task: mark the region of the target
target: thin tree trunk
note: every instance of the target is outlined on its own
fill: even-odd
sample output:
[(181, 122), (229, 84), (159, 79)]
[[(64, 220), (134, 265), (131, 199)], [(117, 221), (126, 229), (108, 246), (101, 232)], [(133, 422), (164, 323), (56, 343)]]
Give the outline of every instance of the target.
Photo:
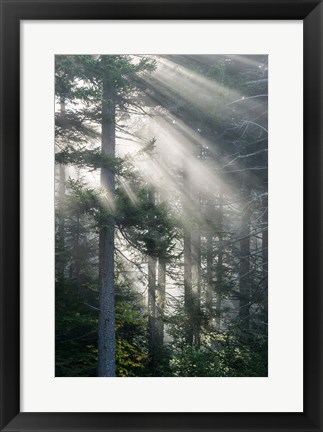
[[(192, 189), (190, 184), (189, 190), (190, 194), (189, 195), (193, 205), (192, 206), (191, 210), (194, 216), (194, 228), (192, 231), (191, 243), (192, 242), (191, 250), (192, 256), (191, 255), (192, 277), (192, 301), (193, 309), (192, 313), (193, 329), (193, 343), (196, 347), (200, 347), (201, 314), (201, 225), (201, 196), (199, 192)], [(196, 149), (196, 158), (202, 158), (202, 147), (198, 146)]]
[(164, 318), (165, 312), (166, 290), (166, 263), (161, 259), (159, 259), (158, 268), (158, 292), (157, 311), (157, 315), (158, 319), (157, 323), (158, 345), (158, 351), (161, 352), (163, 347), (164, 339)]
[(212, 266), (213, 256), (213, 237), (212, 233), (208, 230), (206, 237), (206, 305), (208, 313), (212, 318), (213, 306), (213, 270)]
[[(64, 277), (66, 263), (65, 256), (65, 196), (66, 180), (66, 176), (65, 165), (61, 164), (59, 166), (59, 194), (58, 203), (59, 207), (58, 214), (58, 241), (60, 254), (59, 259), (59, 276), (62, 280)], [(61, 99), (60, 106), (61, 115), (65, 117), (65, 101)]]
[(217, 261), (216, 272), (217, 276), (216, 281), (217, 279), (216, 286), (216, 326), (219, 331), (221, 324), (221, 313), (222, 301), (223, 267), (223, 194), (224, 193), (220, 192), (219, 202), (218, 225), (218, 240), (219, 240), (218, 244)]
[(185, 310), (187, 318), (186, 340), (189, 345), (193, 345), (193, 322), (192, 318), (193, 306), (192, 283), (192, 273), (191, 264), (192, 260), (191, 253), (191, 233), (187, 231), (184, 234), (184, 296)]
[(157, 263), (155, 257), (149, 257), (148, 260), (148, 351), (150, 362), (151, 368), (154, 374), (156, 370), (156, 348), (157, 344), (156, 323), (156, 267)]
[(208, 313), (210, 318), (213, 318), (213, 241), (214, 241), (212, 224), (214, 216), (213, 211), (213, 207), (210, 202), (210, 198), (207, 204), (206, 221), (206, 234), (205, 232), (206, 238), (206, 305)]
[[(112, 213), (107, 219), (105, 225), (100, 228), (99, 260), (100, 274), (100, 297), (99, 304), (100, 308), (99, 319), (99, 364), (98, 375), (101, 377), (112, 377), (116, 375), (116, 363), (115, 356), (116, 352), (115, 331), (115, 297), (114, 274), (114, 234), (115, 222)], [(105, 78), (103, 82), (102, 107), (102, 154), (111, 157), (115, 157), (115, 113), (116, 97), (115, 86), (112, 80)], [(101, 171), (101, 186), (107, 193), (109, 197), (113, 199), (115, 188), (115, 176), (113, 170), (102, 166)]]
[[(156, 297), (156, 292), (157, 260), (155, 256), (149, 256), (148, 259), (148, 352), (150, 360), (150, 365), (154, 375), (156, 371), (156, 353), (157, 341), (156, 320), (157, 316)], [(151, 203), (155, 204), (155, 193), (152, 187), (149, 191), (149, 199)]]
[(263, 283), (263, 291), (264, 313), (264, 318), (266, 325), (266, 330), (267, 332), (268, 314), (268, 196), (266, 195), (262, 200), (263, 213), (262, 222), (262, 230), (263, 228), (262, 237), (262, 261)]
[(200, 309), (201, 281), (201, 239), (200, 228), (199, 226), (192, 232), (192, 278), (193, 312), (192, 316), (193, 322), (193, 342), (198, 348), (200, 344)]
[(80, 216), (81, 215), (77, 214), (76, 234), (75, 245), (75, 255), (76, 253), (75, 260), (75, 277), (78, 283), (77, 285), (78, 287), (78, 292), (79, 290), (79, 286), (80, 266)]
[(190, 181), (186, 170), (184, 167), (183, 184), (183, 208), (185, 221), (184, 222), (184, 293), (184, 307), (187, 320), (186, 331), (186, 341), (189, 345), (193, 346), (194, 332), (193, 316), (194, 306), (192, 284), (192, 239), (190, 223), (189, 222), (191, 218), (191, 206), (190, 199), (191, 195), (190, 190)]
[(240, 284), (240, 300), (239, 311), (240, 325), (242, 330), (249, 330), (250, 312), (250, 260), (250, 206), (249, 202), (250, 196), (250, 191), (248, 187), (247, 188), (244, 181), (243, 183), (243, 205), (241, 219), (241, 227), (240, 234), (241, 238), (240, 243), (240, 272), (239, 276)]
[(201, 208), (201, 199), (199, 195), (196, 201), (198, 202), (198, 206), (195, 210), (195, 223), (194, 221), (195, 228), (192, 232), (192, 283), (193, 305), (193, 323), (194, 343), (198, 348), (200, 345), (200, 337), (201, 317), (200, 313), (201, 301), (201, 230), (200, 226)]

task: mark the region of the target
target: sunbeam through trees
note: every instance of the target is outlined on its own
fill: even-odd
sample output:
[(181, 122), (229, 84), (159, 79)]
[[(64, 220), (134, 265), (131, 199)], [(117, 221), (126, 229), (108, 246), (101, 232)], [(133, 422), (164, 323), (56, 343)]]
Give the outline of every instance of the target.
[(268, 57), (264, 55), (58, 55), (55, 59), (55, 128), (56, 320), (56, 377), (260, 377), (268, 375), (268, 123)]

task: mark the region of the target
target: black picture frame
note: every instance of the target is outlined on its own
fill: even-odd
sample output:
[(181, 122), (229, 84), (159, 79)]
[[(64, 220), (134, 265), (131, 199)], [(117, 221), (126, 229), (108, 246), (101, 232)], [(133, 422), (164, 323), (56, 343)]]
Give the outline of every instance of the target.
[[(0, 427), (2, 431), (183, 431), (307, 431), (323, 431), (322, 413), (323, 409), (322, 388), (322, 235), (322, 195), (323, 79), (323, 3), (316, 0), (159, 0), (155, 1), (143, 0), (73, 0), (0, 0), (1, 10), (1, 160), (1, 296), (0, 300), (1, 314), (1, 369), (0, 396), (1, 412)], [(20, 20), (36, 20), (139, 19), (214, 19), (303, 20), (304, 30), (304, 350), (304, 413), (35, 413), (20, 413), (20, 311), (19, 307), (20, 285), (20, 174), (20, 150), (19, 146), (20, 102), (19, 84), (20, 80)]]

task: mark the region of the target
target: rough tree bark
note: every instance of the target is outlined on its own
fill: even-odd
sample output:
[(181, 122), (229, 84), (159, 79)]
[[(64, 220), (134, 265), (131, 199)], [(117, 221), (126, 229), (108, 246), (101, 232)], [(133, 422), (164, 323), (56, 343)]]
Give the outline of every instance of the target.
[[(114, 232), (115, 222), (112, 213), (107, 219), (105, 225), (100, 228), (99, 255), (100, 279), (99, 322), (99, 342), (98, 346), (99, 354), (99, 362), (98, 375), (101, 377), (112, 377), (116, 375), (116, 371), (115, 356), (116, 352), (115, 331), (115, 297), (114, 274)], [(115, 119), (116, 95), (115, 84), (109, 77), (105, 77), (103, 81), (102, 102), (102, 154), (112, 158), (115, 157)], [(115, 190), (115, 176), (112, 168), (101, 167), (101, 186), (106, 192), (108, 197), (113, 197)]]

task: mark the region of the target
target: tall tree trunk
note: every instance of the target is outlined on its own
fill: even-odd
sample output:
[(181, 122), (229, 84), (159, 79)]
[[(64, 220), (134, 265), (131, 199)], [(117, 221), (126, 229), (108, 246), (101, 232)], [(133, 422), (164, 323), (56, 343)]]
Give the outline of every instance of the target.
[(150, 365), (153, 372), (153, 374), (156, 370), (156, 348), (157, 344), (156, 323), (156, 267), (157, 263), (155, 257), (148, 257), (148, 352), (150, 361)]
[(200, 319), (200, 307), (201, 285), (201, 271), (200, 273), (201, 265), (201, 238), (200, 227), (198, 226), (192, 233), (192, 281), (193, 311), (192, 315), (193, 323), (193, 342), (198, 348), (200, 344), (200, 328), (201, 324)]
[(194, 333), (193, 317), (194, 305), (192, 285), (192, 239), (190, 223), (191, 215), (191, 202), (190, 204), (191, 192), (190, 181), (186, 170), (184, 167), (183, 184), (183, 209), (185, 221), (184, 222), (184, 293), (184, 307), (187, 320), (186, 331), (186, 341), (189, 345), (193, 345)]
[(166, 263), (161, 259), (159, 259), (158, 266), (158, 288), (157, 311), (157, 323), (158, 345), (158, 352), (162, 352), (164, 340), (164, 318), (165, 312), (166, 290)]
[[(58, 241), (60, 254), (59, 255), (59, 263), (58, 270), (59, 276), (62, 280), (64, 278), (65, 268), (66, 263), (65, 256), (65, 196), (66, 180), (66, 176), (65, 165), (61, 164), (59, 166), (59, 192), (58, 203), (59, 207), (58, 212)], [(61, 99), (60, 105), (60, 109), (62, 117), (65, 116), (65, 101)]]
[[(201, 315), (201, 205), (202, 207), (201, 199), (201, 195), (199, 191), (194, 190), (194, 192), (191, 187), (189, 188), (190, 194), (190, 198), (192, 202), (192, 209), (194, 221), (194, 226), (192, 232), (191, 241), (192, 243), (191, 248), (192, 282), (192, 297), (193, 309), (192, 313), (193, 327), (193, 343), (196, 347), (200, 347)], [(197, 159), (202, 158), (202, 147), (198, 145), (195, 150), (196, 154), (195, 155)]]
[(194, 212), (195, 214), (194, 228), (192, 231), (192, 284), (193, 306), (193, 330), (194, 338), (193, 342), (198, 348), (200, 345), (200, 338), (201, 316), (200, 312), (201, 304), (201, 236), (200, 220), (201, 214), (201, 198), (199, 195), (196, 200), (198, 203), (198, 205)]
[(193, 333), (194, 333), (192, 316), (193, 308), (192, 280), (192, 271), (191, 264), (192, 260), (191, 247), (191, 234), (188, 230), (184, 234), (184, 303), (187, 320), (186, 340), (189, 345), (193, 345)]
[(208, 231), (206, 235), (206, 300), (207, 308), (210, 314), (212, 313), (213, 303), (213, 274), (212, 269), (213, 247), (213, 236), (211, 230), (210, 232), (208, 227)]
[(213, 207), (211, 203), (211, 199), (209, 197), (206, 207), (206, 230), (205, 234), (206, 238), (206, 306), (210, 319), (213, 318), (213, 257), (213, 250), (214, 234), (213, 225), (212, 227), (214, 216), (213, 211)]
[[(157, 315), (156, 294), (157, 259), (153, 256), (149, 256), (148, 259), (148, 351), (150, 362), (150, 366), (152, 371), (154, 375), (156, 371), (156, 354), (157, 340), (156, 321)], [(151, 203), (155, 204), (155, 193), (152, 187), (149, 192), (149, 199)]]
[(80, 267), (80, 216), (78, 213), (77, 216), (76, 228), (75, 249), (75, 277), (77, 281), (78, 290), (79, 292), (79, 287)]
[(218, 241), (219, 239), (218, 246), (217, 256), (216, 275), (217, 273), (216, 282), (216, 326), (219, 331), (221, 324), (221, 313), (222, 301), (223, 267), (223, 194), (224, 193), (220, 192), (219, 200), (218, 219)]
[(266, 325), (266, 331), (267, 333), (268, 315), (268, 195), (265, 195), (262, 200), (263, 213), (262, 222), (262, 257), (263, 287), (263, 291), (264, 313), (264, 318)]
[(240, 296), (239, 315), (241, 330), (244, 331), (249, 329), (250, 313), (250, 245), (250, 190), (243, 180), (242, 201), (241, 229), (240, 232), (240, 270), (239, 274), (240, 286)]
[[(100, 228), (99, 261), (100, 295), (99, 306), (100, 310), (99, 317), (99, 342), (98, 346), (99, 354), (99, 362), (98, 375), (101, 377), (112, 377), (116, 375), (116, 363), (115, 356), (116, 352), (115, 331), (115, 297), (114, 274), (114, 235), (115, 223), (112, 211), (104, 226)], [(112, 79), (106, 78), (103, 81), (102, 106), (102, 154), (112, 158), (115, 157), (115, 120), (116, 94), (115, 85)], [(114, 196), (115, 190), (115, 177), (113, 169), (105, 167), (101, 167), (101, 185), (110, 199)]]

